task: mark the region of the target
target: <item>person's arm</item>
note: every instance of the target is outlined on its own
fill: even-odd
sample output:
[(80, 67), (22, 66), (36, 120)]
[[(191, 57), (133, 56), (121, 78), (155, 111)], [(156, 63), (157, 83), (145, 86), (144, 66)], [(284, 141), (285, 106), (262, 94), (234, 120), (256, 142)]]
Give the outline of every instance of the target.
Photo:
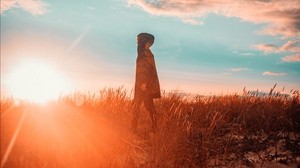
[(152, 66), (151, 65), (146, 57), (143, 57), (139, 58), (139, 59), (137, 63), (138, 64), (137, 69), (137, 75), (139, 83), (138, 86), (142, 91), (146, 91), (148, 86), (147, 86), (149, 82), (149, 80), (152, 80), (149, 77), (151, 70)]

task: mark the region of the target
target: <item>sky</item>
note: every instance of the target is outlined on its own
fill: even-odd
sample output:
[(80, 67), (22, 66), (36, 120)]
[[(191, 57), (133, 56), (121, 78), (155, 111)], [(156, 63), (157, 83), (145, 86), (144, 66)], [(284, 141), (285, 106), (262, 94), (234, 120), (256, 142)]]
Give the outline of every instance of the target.
[[(112, 88), (123, 87), (129, 90), (134, 88), (136, 52), (136, 36), (143, 31), (155, 35), (155, 42), (151, 49), (154, 55), (162, 91), (178, 90), (182, 92), (202, 94), (228, 94), (241, 92), (245, 86), (247, 90), (254, 90), (269, 91), (277, 82), (277, 89), (287, 91), (300, 89), (300, 0), (169, 0), (87, 0), (83, 1), (59, 0), (1, 0), (1, 95), (8, 96), (14, 94), (16, 87), (22, 85), (30, 77), (26, 77), (12, 83), (11, 76), (20, 67), (33, 62), (50, 67), (61, 77), (49, 79), (48, 83), (54, 82), (67, 83), (64, 87), (78, 91), (97, 91), (105, 88)], [(37, 89), (39, 82), (28, 83)]]

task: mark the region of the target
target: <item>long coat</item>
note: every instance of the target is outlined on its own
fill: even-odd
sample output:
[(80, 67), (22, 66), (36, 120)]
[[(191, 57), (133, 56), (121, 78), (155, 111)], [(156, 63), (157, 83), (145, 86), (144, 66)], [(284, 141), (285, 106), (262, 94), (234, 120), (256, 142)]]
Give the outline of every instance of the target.
[[(135, 86), (135, 90), (134, 99), (143, 99), (143, 97), (146, 97), (154, 99), (155, 98), (160, 98), (161, 96), (159, 81), (156, 68), (154, 57), (152, 53), (149, 49), (147, 49), (139, 53), (136, 62), (136, 73)], [(142, 84), (146, 84), (146, 89), (144, 92), (141, 88)]]

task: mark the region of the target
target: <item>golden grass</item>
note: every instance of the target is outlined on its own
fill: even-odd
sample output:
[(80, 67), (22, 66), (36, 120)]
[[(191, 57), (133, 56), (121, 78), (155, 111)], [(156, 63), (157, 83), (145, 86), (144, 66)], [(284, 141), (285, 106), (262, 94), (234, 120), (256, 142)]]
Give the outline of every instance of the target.
[[(158, 129), (156, 133), (151, 132), (150, 119), (146, 111), (142, 111), (138, 127), (138, 133), (134, 134), (129, 131), (131, 119), (131, 93), (121, 87), (117, 89), (103, 89), (98, 93), (88, 94), (76, 93), (60, 97), (57, 101), (41, 106), (26, 103), (16, 106), (13, 99), (1, 100), (1, 159), (2, 159), (18, 123), (23, 110), (27, 109), (28, 113), (19, 135), (7, 160), (3, 167), (147, 167), (212, 167), (221, 166), (236, 167), (240, 164), (253, 166), (245, 158), (250, 151), (258, 154), (262, 164), (278, 157), (271, 152), (262, 154), (261, 152), (275, 145), (276, 141), (284, 138), (289, 139), (284, 146), (290, 151), (287, 162), (295, 163), (300, 154), (299, 142), (300, 117), (299, 91), (293, 91), (291, 96), (282, 95), (274, 92), (275, 86), (268, 95), (262, 96), (254, 93), (246, 92), (242, 95), (206, 96), (183, 96), (175, 92), (170, 93), (164, 92), (163, 97), (154, 101), (158, 112)], [(297, 135), (294, 139), (290, 138), (290, 133)], [(293, 143), (288, 147), (287, 142)]]

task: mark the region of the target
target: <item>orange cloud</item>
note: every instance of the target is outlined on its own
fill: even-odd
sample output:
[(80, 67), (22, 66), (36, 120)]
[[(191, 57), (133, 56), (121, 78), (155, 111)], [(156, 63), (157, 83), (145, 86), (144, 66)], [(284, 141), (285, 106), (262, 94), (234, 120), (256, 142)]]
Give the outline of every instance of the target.
[(2, 0), (0, 3), (0, 9), (1, 15), (4, 11), (8, 10), (14, 6), (15, 6), (17, 1), (15, 0)]
[(262, 75), (273, 76), (284, 76), (288, 74), (285, 73), (283, 73), (279, 72), (281, 73), (274, 72), (266, 71), (262, 73)]
[(288, 41), (284, 44), (282, 46), (278, 46), (270, 44), (261, 44), (254, 46), (255, 49), (260, 50), (267, 53), (284, 52), (300, 52), (300, 41), (298, 40), (290, 40)]
[(300, 62), (300, 54), (296, 54), (294, 55), (286, 56), (281, 59), (282, 61), (287, 62)]
[(298, 40), (291, 41), (293, 40), (291, 40), (289, 41), (282, 46), (280, 48), (281, 51), (298, 52), (300, 52), (300, 41)]
[(256, 49), (262, 51), (266, 53), (272, 53), (277, 52), (279, 51), (278, 46), (277, 46), (270, 44), (260, 44), (253, 47)]
[(46, 13), (47, 11), (47, 7), (48, 5), (44, 2), (40, 0), (2, 0), (0, 4), (1, 6), (0, 13), (2, 14), (6, 11), (10, 9), (15, 7), (16, 8), (20, 8), (34, 15), (42, 15)]
[(148, 0), (128, 0), (129, 5), (135, 5), (140, 7), (147, 12), (154, 15), (159, 15), (172, 16), (177, 17), (183, 20), (201, 18), (210, 13), (213, 13), (226, 16), (227, 17), (234, 17), (239, 18), (244, 21), (255, 23), (265, 23), (266, 27), (261, 32), (265, 34), (274, 35), (279, 35), (285, 37), (296, 37), (300, 35), (300, 5), (299, 0), (237, 0), (215, 0), (211, 1), (207, 0), (162, 0), (158, 1)]

